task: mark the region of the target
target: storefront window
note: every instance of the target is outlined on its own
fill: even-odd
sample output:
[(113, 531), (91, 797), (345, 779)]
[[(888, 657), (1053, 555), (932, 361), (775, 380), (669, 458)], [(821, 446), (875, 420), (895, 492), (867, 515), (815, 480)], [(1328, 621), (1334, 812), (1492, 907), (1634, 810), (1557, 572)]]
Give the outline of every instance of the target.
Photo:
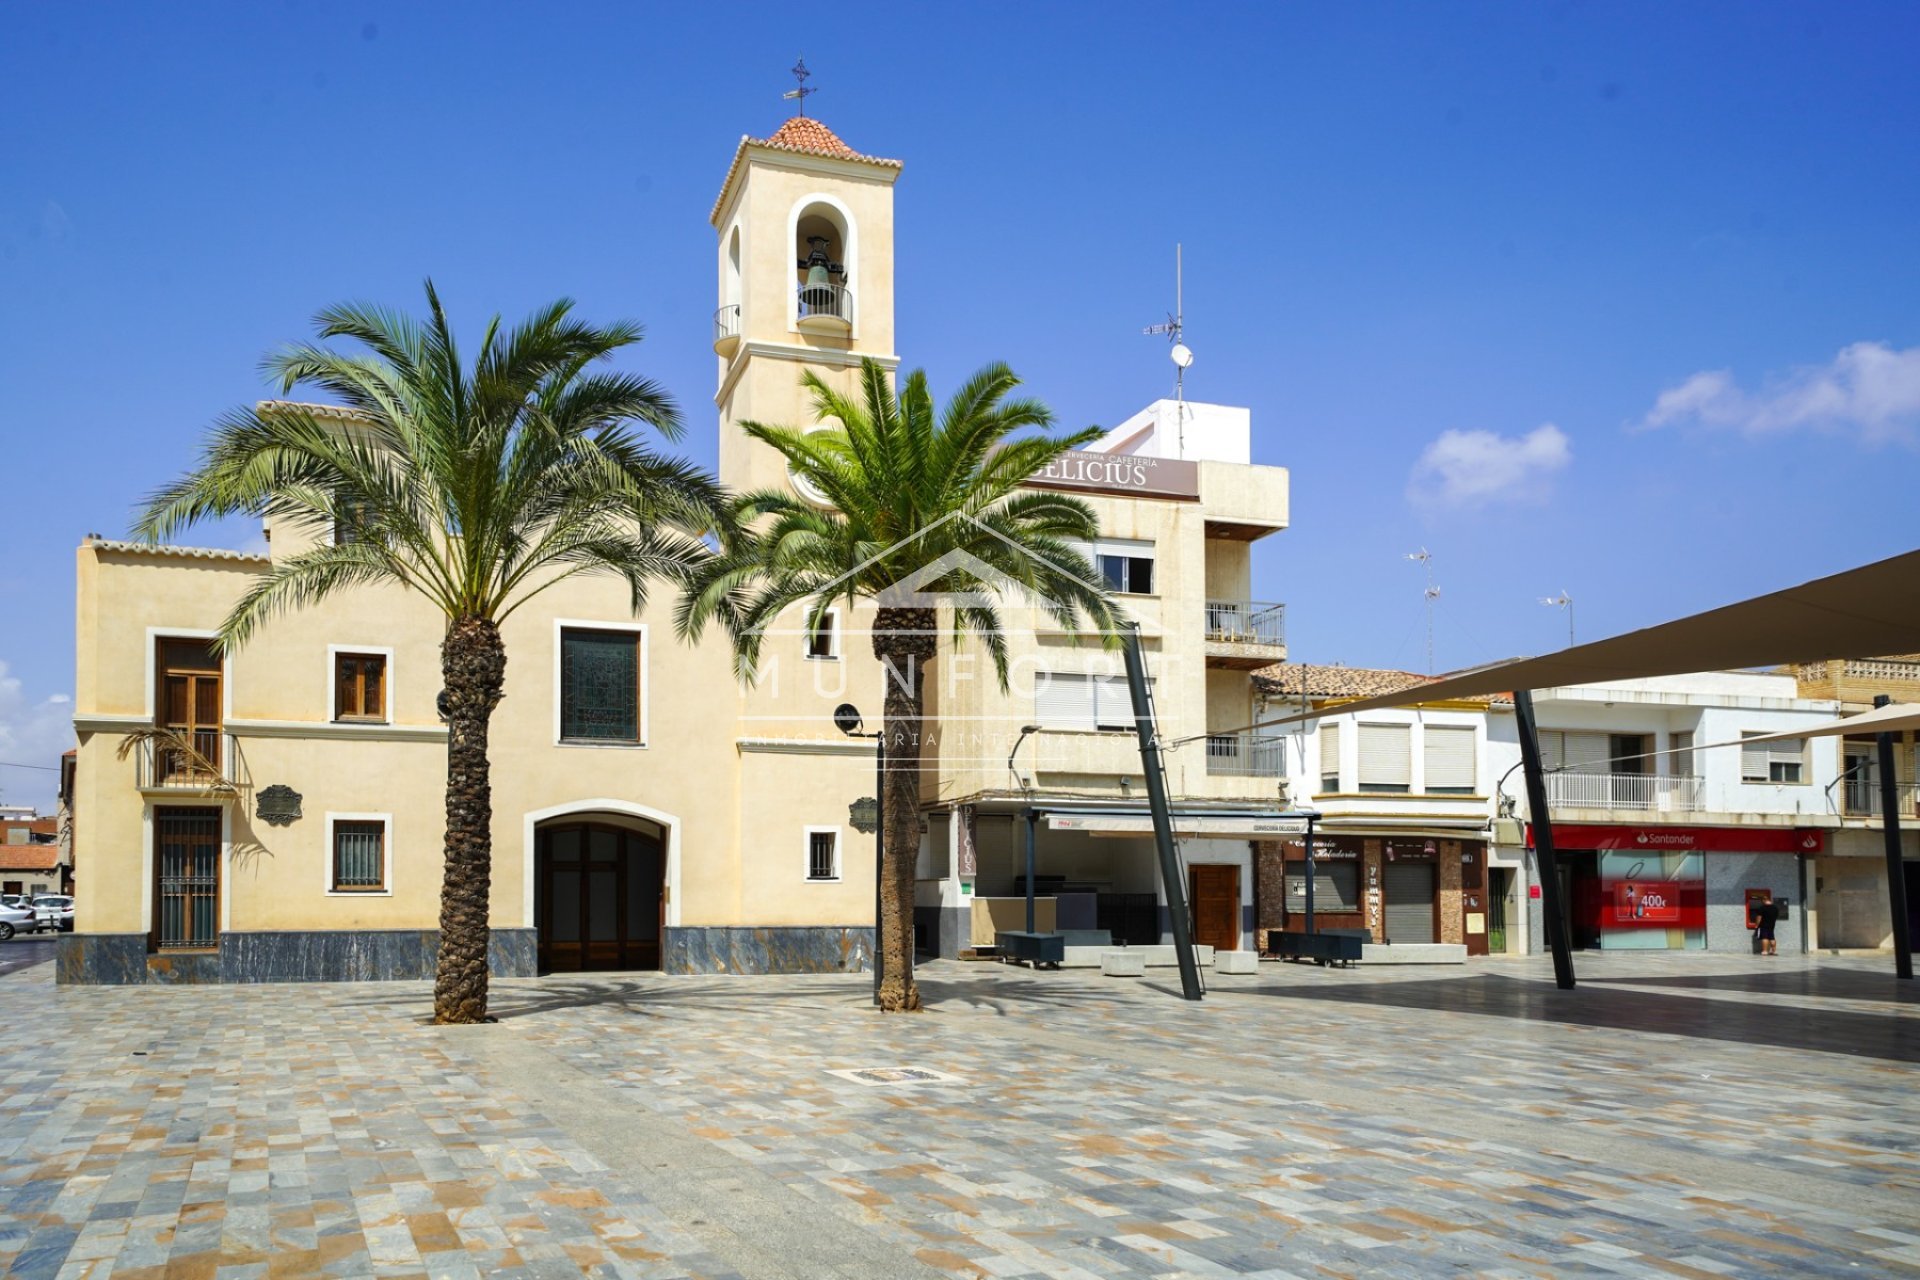
[(1601, 949), (1706, 949), (1706, 922), (1703, 854), (1696, 852), (1649, 852), (1633, 851), (1603, 851), (1599, 854), (1600, 894), (1595, 909)]

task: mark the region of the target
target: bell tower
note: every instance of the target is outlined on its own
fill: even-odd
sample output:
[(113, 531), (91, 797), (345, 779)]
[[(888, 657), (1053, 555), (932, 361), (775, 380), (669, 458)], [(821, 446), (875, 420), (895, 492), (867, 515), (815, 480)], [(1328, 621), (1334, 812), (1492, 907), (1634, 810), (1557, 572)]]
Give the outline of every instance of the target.
[(860, 360), (870, 356), (891, 370), (899, 362), (894, 350), (892, 189), (902, 163), (855, 152), (821, 121), (799, 114), (766, 139), (741, 138), (710, 218), (718, 236), (718, 305), (714, 320), (714, 349), (718, 358), (719, 468), (721, 481), (736, 490), (795, 487), (777, 453), (747, 438), (735, 425), (744, 420), (806, 428), (815, 424), (800, 378), (806, 369), (851, 393)]

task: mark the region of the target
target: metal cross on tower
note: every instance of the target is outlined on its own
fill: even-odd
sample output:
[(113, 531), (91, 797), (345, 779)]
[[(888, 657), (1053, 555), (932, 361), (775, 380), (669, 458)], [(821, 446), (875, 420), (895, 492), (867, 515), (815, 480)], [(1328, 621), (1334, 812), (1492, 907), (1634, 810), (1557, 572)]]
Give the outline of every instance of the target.
[(799, 85), (796, 89), (783, 94), (783, 100), (794, 101), (796, 116), (805, 117), (804, 98), (819, 90), (807, 86), (805, 82), (811, 77), (802, 56), (790, 71)]

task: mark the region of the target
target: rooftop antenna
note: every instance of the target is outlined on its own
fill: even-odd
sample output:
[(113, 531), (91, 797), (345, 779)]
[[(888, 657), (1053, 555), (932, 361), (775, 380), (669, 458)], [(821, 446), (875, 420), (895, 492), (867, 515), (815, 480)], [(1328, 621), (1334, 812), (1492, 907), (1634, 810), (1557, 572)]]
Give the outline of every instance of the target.
[(1422, 564), (1426, 578), (1424, 594), (1426, 614), (1427, 646), (1427, 675), (1434, 675), (1434, 602), (1441, 594), (1440, 589), (1434, 584), (1431, 566), (1432, 554), (1423, 546), (1418, 553), (1408, 553), (1405, 558)]
[(795, 112), (797, 117), (805, 117), (804, 102), (805, 97), (817, 92), (816, 88), (807, 87), (806, 82), (811, 73), (807, 68), (803, 57), (797, 60), (791, 72), (798, 84), (797, 88), (782, 95), (783, 99), (795, 102)]
[(1141, 331), (1148, 336), (1166, 335), (1170, 344), (1169, 356), (1176, 368), (1176, 409), (1179, 456), (1184, 458), (1184, 373), (1194, 360), (1193, 352), (1183, 342), (1183, 245), (1176, 243), (1176, 307), (1164, 323), (1149, 326)]
[(1539, 603), (1544, 606), (1563, 607), (1566, 612), (1568, 628), (1568, 648), (1575, 647), (1575, 630), (1574, 625), (1573, 598), (1564, 588), (1557, 596), (1540, 598)]

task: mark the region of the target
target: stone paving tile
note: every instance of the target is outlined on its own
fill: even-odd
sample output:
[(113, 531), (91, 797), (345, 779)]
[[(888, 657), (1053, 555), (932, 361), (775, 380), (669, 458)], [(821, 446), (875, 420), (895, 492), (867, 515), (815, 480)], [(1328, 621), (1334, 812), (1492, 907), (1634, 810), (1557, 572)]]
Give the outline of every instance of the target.
[[(1580, 991), (1555, 993), (1538, 962), (1491, 961), (1432, 973), (1263, 966), (1253, 978), (1219, 979), (1198, 1007), (1167, 996), (1168, 985), (945, 963), (922, 970), (934, 1012), (911, 1020), (873, 1015), (861, 979), (542, 979), (498, 985), (498, 1027), (450, 1030), (422, 1026), (423, 984), (56, 990), (46, 964), (0, 977), (0, 1025), (36, 1027), (34, 1044), (0, 1044), (0, 1274), (49, 1277), (732, 1276), (734, 1264), (608, 1165), (595, 1133), (561, 1130), (490, 1069), (477, 1037), (507, 1037), (544, 1049), (559, 1079), (597, 1080), (649, 1124), (754, 1167), (818, 1211), (823, 1230), (867, 1230), (931, 1269), (957, 1276), (1131, 1277), (1920, 1275), (1920, 1001), (1881, 974), (1885, 961), (1583, 956)], [(828, 1071), (899, 1064), (934, 1067), (962, 1084), (863, 1087)]]

